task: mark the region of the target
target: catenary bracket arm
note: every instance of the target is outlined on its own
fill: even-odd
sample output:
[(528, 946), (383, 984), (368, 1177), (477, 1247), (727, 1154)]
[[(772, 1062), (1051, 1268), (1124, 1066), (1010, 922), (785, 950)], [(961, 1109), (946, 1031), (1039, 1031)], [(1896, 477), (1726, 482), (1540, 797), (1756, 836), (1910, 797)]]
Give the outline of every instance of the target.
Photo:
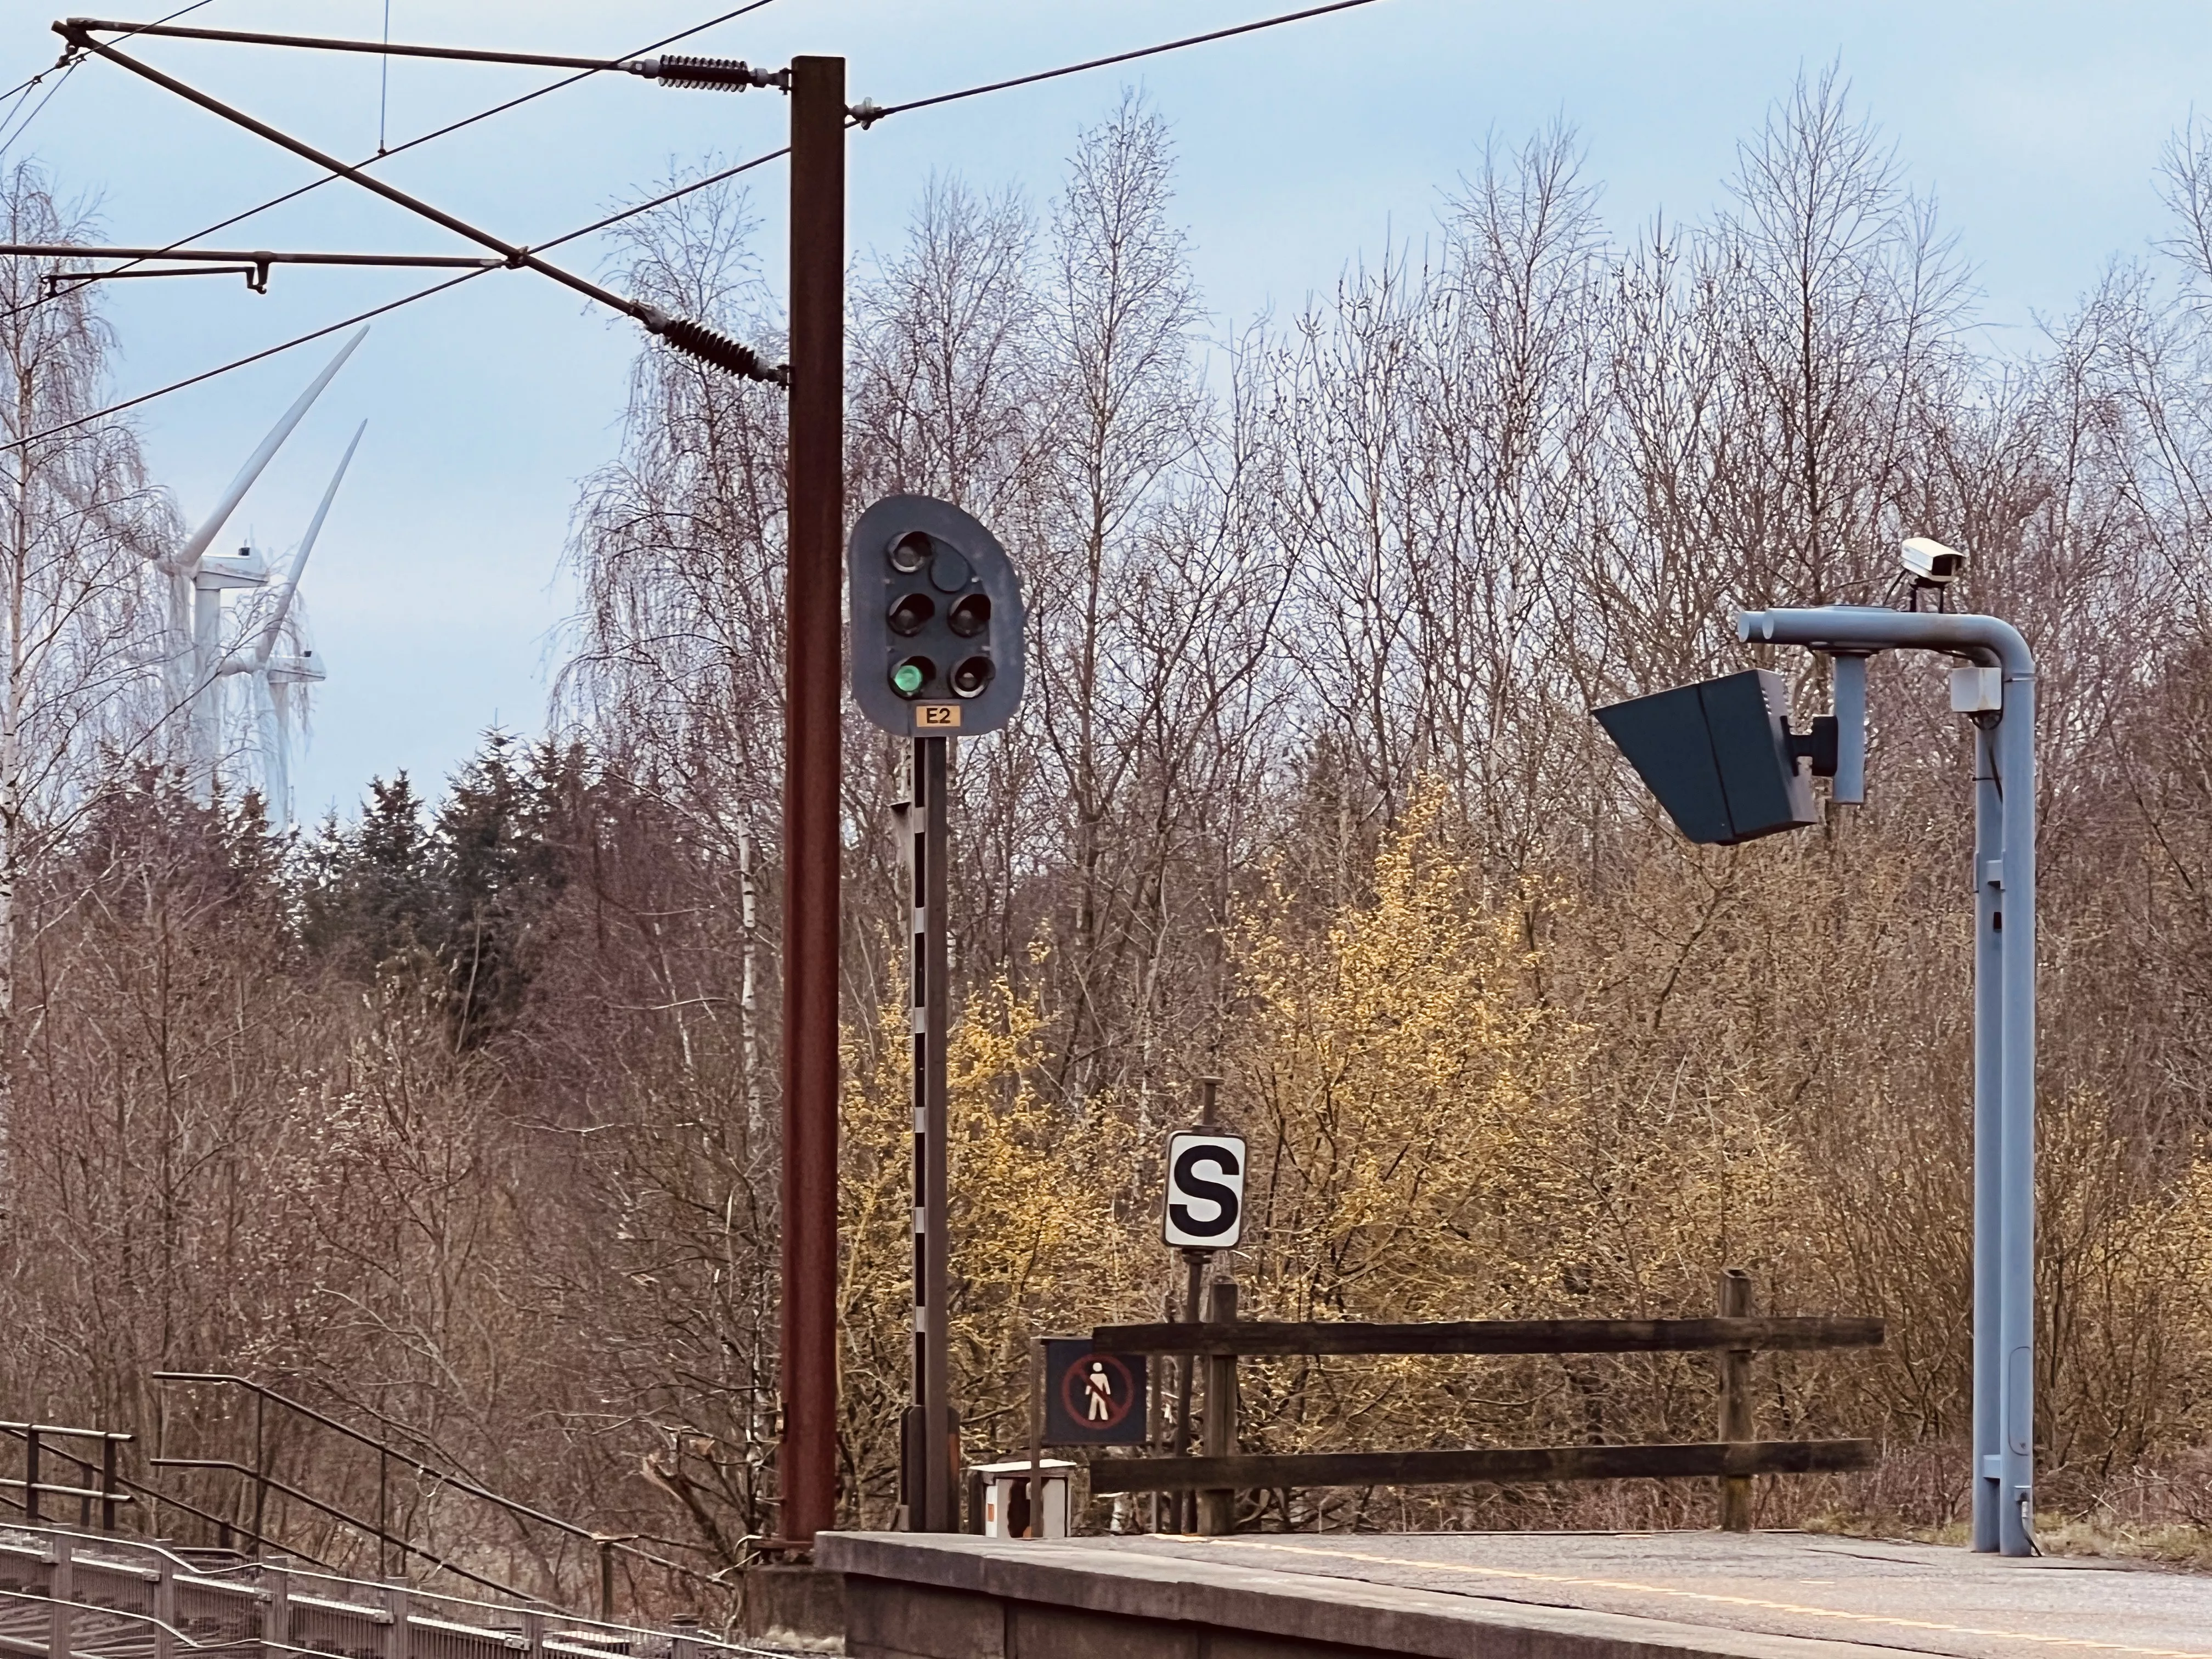
[(298, 155), (465, 238), (498, 252), (511, 265), (532, 269), (627, 316), (643, 321), (651, 307), (626, 298), (530, 253), (526, 247), (506, 241), (273, 127), (100, 41), (71, 21), (54, 24), (54, 29), (76, 47), (102, 58)]
[(101, 58), (330, 172), (495, 252), (511, 267), (532, 270), (668, 337), (672, 343), (747, 378), (786, 383), (786, 372), (761, 365), (750, 350), (698, 324), (670, 317), (655, 306), (620, 295), (542, 258), (523, 246), (507, 242), (206, 94), (94, 38), (79, 19), (56, 21), (52, 29), (76, 49)]

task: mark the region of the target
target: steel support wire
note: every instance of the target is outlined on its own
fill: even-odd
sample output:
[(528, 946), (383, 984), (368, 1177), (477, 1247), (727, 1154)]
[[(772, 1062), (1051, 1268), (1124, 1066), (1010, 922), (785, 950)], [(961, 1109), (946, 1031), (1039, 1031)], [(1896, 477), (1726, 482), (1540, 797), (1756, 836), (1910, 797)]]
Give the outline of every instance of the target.
[[(243, 275), (251, 291), (265, 294), (271, 267), (279, 264), (355, 267), (487, 270), (505, 268), (501, 260), (489, 257), (234, 250), (86, 247), (62, 244), (0, 243), (0, 258), (36, 258), (59, 260), (119, 259), (127, 263), (106, 270), (48, 271), (42, 279), (48, 291), (104, 281), (214, 275)], [(179, 267), (139, 267), (151, 258), (179, 261)]]
[(740, 377), (788, 385), (788, 367), (768, 367), (751, 349), (699, 322), (670, 316), (652, 304), (623, 296), (478, 228), (96, 40), (77, 19), (53, 24), (55, 31), (82, 52), (100, 57), (326, 170), (498, 254), (508, 267), (532, 270), (638, 322), (674, 346)]
[(457, 269), (501, 267), (505, 261), (487, 257), (466, 256), (183, 248), (88, 247), (65, 244), (0, 243), (0, 257), (137, 260), (157, 258), (266, 264), (286, 264), (353, 266)]
[(1329, 0), (1325, 3), (1169, 41), (947, 93), (911, 100), (885, 106), (865, 103), (852, 109), (853, 124), (865, 129), (886, 117), (1024, 86), (1257, 32), (1374, 3), (1376, 0)]
[[(0, 122), (0, 131), (14, 124), (16, 113), (30, 90), (41, 83), (47, 76), (58, 71), (61, 76), (31, 111), (0, 143), (0, 157), (12, 148), (74, 72), (82, 58), (67, 50), (58, 63), (5, 93), (0, 98), (16, 98), (16, 104)], [(157, 20), (154, 24), (131, 27), (124, 38), (168, 23), (172, 20), (204, 8), (211, 0), (192, 0), (192, 3)]]
[(74, 17), (66, 24), (80, 30), (106, 33), (135, 34), (319, 51), (519, 66), (574, 69), (594, 72), (618, 71), (656, 80), (674, 88), (736, 90), (774, 86), (787, 91), (788, 72), (757, 70), (740, 60), (675, 54), (614, 58), (520, 52), (488, 49), (431, 46), (316, 36), (194, 27), (176, 27)]
[[(495, 261), (261, 349), (0, 445), (0, 453), (6, 453), (218, 377), (410, 305), (507, 267), (504, 261)], [(565, 234), (541, 245), (545, 249), (558, 246), (788, 155), (788, 148), (771, 151)], [(735, 345), (717, 334), (714, 338)]]
[[(383, 149), (357, 165), (368, 167), (590, 78), (600, 70), (586, 69), (501, 102), (391, 147)], [(180, 238), (175, 246), (231, 227), (270, 209), (298, 198), (333, 181), (327, 174)], [(640, 57), (762, 9), (774, 0), (754, 0), (639, 49), (633, 56)], [(43, 298), (0, 312), (0, 322), (49, 301)], [(662, 84), (677, 84), (663, 74)], [(25, 85), (33, 84), (51, 69)]]

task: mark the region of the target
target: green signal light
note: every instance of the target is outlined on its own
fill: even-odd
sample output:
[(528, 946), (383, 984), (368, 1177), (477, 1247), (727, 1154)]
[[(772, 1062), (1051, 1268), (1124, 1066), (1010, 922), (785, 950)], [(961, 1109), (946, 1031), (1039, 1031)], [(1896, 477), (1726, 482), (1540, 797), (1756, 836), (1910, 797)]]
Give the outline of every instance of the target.
[(891, 677), (894, 686), (901, 694), (910, 696), (918, 693), (924, 684), (926, 677), (919, 666), (910, 661), (900, 665), (895, 669)]

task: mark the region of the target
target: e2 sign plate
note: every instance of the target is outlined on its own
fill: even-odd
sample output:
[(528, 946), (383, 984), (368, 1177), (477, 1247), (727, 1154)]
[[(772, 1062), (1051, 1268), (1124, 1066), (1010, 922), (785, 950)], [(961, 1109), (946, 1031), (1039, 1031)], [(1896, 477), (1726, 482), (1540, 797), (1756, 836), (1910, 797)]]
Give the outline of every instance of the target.
[(1247, 1145), (1242, 1137), (1204, 1132), (1185, 1132), (1170, 1135), (1168, 1151), (1168, 1189), (1164, 1212), (1164, 1237), (1169, 1246), (1211, 1249), (1235, 1247), (1241, 1237)]

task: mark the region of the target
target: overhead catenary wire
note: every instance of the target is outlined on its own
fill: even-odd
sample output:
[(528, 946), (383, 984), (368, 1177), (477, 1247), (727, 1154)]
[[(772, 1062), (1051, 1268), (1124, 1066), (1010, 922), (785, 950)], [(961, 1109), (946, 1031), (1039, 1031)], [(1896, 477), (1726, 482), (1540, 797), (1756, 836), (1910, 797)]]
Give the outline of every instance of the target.
[[(19, 108), (31, 90), (59, 69), (60, 76), (30, 111), (0, 143), (0, 158), (3, 158), (78, 68), (82, 59), (65, 52), (62, 61), (35, 75), (9, 93), (0, 94), (0, 98), (17, 97)], [(196, 0), (151, 24), (132, 27), (129, 33), (135, 34), (161, 26), (210, 3), (212, 0)], [(15, 121), (14, 110), (0, 122), (0, 129)]]
[[(478, 268), (501, 265), (506, 262), (490, 257), (261, 250), (116, 248), (59, 244), (0, 243), (0, 257), (24, 257), (69, 260), (124, 259), (130, 263), (108, 270), (49, 271), (43, 279), (49, 288), (114, 280), (214, 275), (244, 275), (252, 291), (265, 294), (272, 269), (280, 265), (329, 266), (360, 268)], [(150, 266), (142, 262), (156, 258), (179, 262), (172, 266)]]
[[(397, 155), (571, 86), (605, 70), (588, 68), (477, 112), (366, 158), (356, 166), (365, 167), (389, 155)], [(162, 251), (166, 252), (229, 228), (322, 188), (340, 175), (327, 173), (175, 240)], [(639, 48), (636, 56), (642, 56), (765, 8), (773, 0), (751, 1)], [(0, 322), (52, 301), (52, 296), (40, 296), (0, 313)], [(194, 8), (210, 0), (197, 0)]]
[[(508, 266), (502, 261), (481, 266), (229, 362), (1, 445), (1, 453), (58, 435), (214, 379), (425, 300)], [(780, 148), (537, 245), (543, 248), (556, 247), (777, 159), (788, 153)], [(707, 355), (679, 339), (671, 343)], [(692, 330), (710, 335), (714, 332), (693, 324)], [(731, 349), (744, 351), (734, 341), (726, 343)]]
[(682, 88), (735, 90), (773, 86), (788, 91), (787, 72), (757, 70), (742, 60), (684, 56), (608, 58), (525, 52), (502, 49), (426, 46), (390, 40), (388, 0), (383, 35), (376, 40), (240, 30), (165, 27), (159, 24), (137, 25), (109, 20), (76, 18), (66, 20), (68, 32), (150, 35), (219, 43), (380, 56), (387, 77), (390, 59), (398, 57), (515, 66), (570, 68), (593, 72), (619, 70)]
[(457, 62), (572, 69), (598, 71), (624, 68), (626, 60), (565, 54), (529, 53), (489, 49), (420, 46), (381, 40), (365, 40), (251, 31), (166, 27), (158, 24), (137, 25), (105, 19), (74, 18), (64, 20), (71, 27), (94, 32), (191, 40), (222, 44), (267, 46), (379, 56), (421, 58)]
[[(1322, 15), (1374, 3), (1376, 0), (1334, 0), (1328, 3), (1146, 47), (875, 109), (864, 118), (856, 114), (855, 124), (866, 126), (887, 116), (1020, 87)], [(1, 446), (2, 453), (137, 406), (277, 355), (349, 326), (391, 312), (478, 278), (497, 266), (466, 271), (459, 276), (225, 364)], [(556, 247), (788, 155), (787, 146), (702, 178), (646, 202), (616, 212), (557, 238), (535, 245), (540, 251)], [(718, 23), (768, 3), (769, 0), (754, 0), (754, 3), (714, 21)], [(599, 71), (593, 69), (539, 90), (542, 94)], [(305, 188), (315, 188), (340, 175), (332, 173)], [(210, 229), (222, 228), (239, 221), (235, 217)], [(678, 34), (655, 45), (665, 45), (684, 36)], [(691, 33), (714, 25), (711, 22), (685, 33)]]
[(32, 125), (55, 95), (76, 72), (80, 64), (74, 61), (60, 67), (60, 74), (14, 131), (0, 140), (0, 158), (3, 158), (17, 140)]
[(501, 255), (509, 264), (530, 268), (613, 309), (653, 324), (645, 307), (581, 276), (548, 263), (524, 246), (507, 241), (293, 137), (90, 36), (82, 25), (71, 21), (55, 25), (67, 38), (89, 52), (323, 168)]
[[(389, 40), (387, 5), (386, 38), (374, 41), (234, 30), (167, 27), (166, 21), (145, 25), (82, 18), (67, 20), (71, 28), (104, 33), (133, 33), (201, 40), (380, 55), (385, 58), (404, 56), (456, 61), (579, 68), (592, 73), (615, 69), (655, 75), (659, 66), (638, 59), (605, 59), (476, 48), (392, 44)], [(863, 105), (855, 109), (856, 120), (864, 126), (888, 116), (1132, 61), (1373, 3), (1376, 0), (1328, 0), (1327, 3), (1038, 72), (886, 106)], [(678, 59), (678, 65), (698, 64), (711, 71), (725, 68), (744, 73), (672, 79), (676, 84), (732, 88), (773, 82), (740, 64), (722, 64), (721, 61)]]
[(375, 319), (505, 267), (496, 264), (467, 270), (456, 276), (225, 363), (55, 425), (1, 446), (0, 453), (19, 449), (265, 360), (346, 328)]
[(542, 250), (558, 246), (676, 200), (790, 155), (787, 145), (700, 178), (647, 201), (622, 210), (554, 240), (537, 245)]
[(66, 244), (0, 244), (0, 254), (15, 257), (143, 259), (160, 258), (186, 261), (249, 262), (362, 266), (405, 266), (454, 267), (500, 266), (507, 262), (495, 258), (456, 255), (185, 248), (162, 249), (88, 247)]
[[(885, 106), (863, 105), (855, 112), (855, 124), (866, 127), (888, 116), (1024, 86), (1373, 3), (1375, 0), (1334, 0), (1329, 3), (1035, 73)], [(380, 139), (377, 155), (356, 164), (359, 167), (443, 137), (685, 39), (762, 9), (772, 0), (752, 0), (748, 3), (641, 47), (627, 59), (606, 60), (386, 149)], [(317, 190), (343, 174), (330, 173), (179, 239), (161, 252), (166, 253)], [(780, 150), (670, 193), (666, 201), (788, 152)], [(131, 33), (143, 33), (211, 2), (197, 0), (152, 25), (136, 26)], [(44, 296), (0, 313), (0, 321), (52, 301)], [(19, 93), (41, 80), (46, 70), (18, 88)], [(620, 214), (601, 223), (613, 223)]]
[[(46, 76), (53, 72), (56, 66), (50, 66), (0, 94), (0, 100), (14, 99), (18, 108), (26, 99), (29, 91), (42, 82)], [(12, 109), (6, 116), (0, 116), (0, 124), (13, 120)]]
[[(38, 71), (16, 86), (0, 93), (0, 100), (20, 98), (57, 70), (69, 66), (69, 55), (65, 52), (63, 60)], [(213, 0), (193, 0), (191, 3), (156, 21), (155, 24), (143, 27), (155, 27), (165, 24), (210, 3)], [(143, 27), (132, 33), (143, 33)]]
[(887, 117), (1066, 76), (1375, 3), (1377, 0), (1331, 0), (1326, 3), (1067, 65), (884, 106), (862, 105), (854, 111), (854, 124), (865, 128)]
[[(380, 156), (387, 153), (386, 126), (388, 112), (389, 61), (388, 56), (380, 63), (379, 131), (377, 154)], [(385, 0), (383, 9), (383, 37), (388, 46), (390, 36), (390, 0)]]
[(622, 314), (635, 319), (680, 349), (738, 375), (788, 384), (788, 368), (771, 368), (750, 348), (696, 320), (670, 317), (661, 307), (620, 294), (546, 260), (538, 251), (509, 241), (341, 161), (183, 82), (92, 38), (89, 27), (77, 20), (55, 24), (57, 30), (87, 51), (130, 71), (247, 131), (501, 256), (507, 264), (532, 270)]

